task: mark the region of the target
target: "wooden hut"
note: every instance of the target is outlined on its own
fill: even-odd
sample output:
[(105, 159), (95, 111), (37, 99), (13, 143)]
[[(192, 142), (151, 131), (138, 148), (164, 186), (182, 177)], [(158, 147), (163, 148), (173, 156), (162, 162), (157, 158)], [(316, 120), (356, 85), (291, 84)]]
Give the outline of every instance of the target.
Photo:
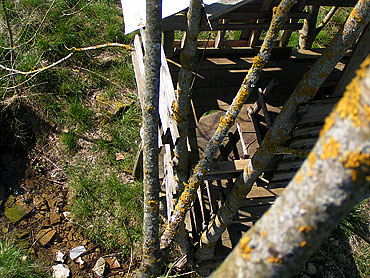
[[(199, 238), (200, 233), (214, 216), (228, 194), (235, 178), (239, 175), (255, 152), (268, 129), (303, 75), (317, 59), (325, 49), (321, 48), (299, 49), (290, 46), (289, 42), (297, 38), (297, 31), (314, 38), (317, 34), (317, 10), (322, 6), (331, 6), (333, 11), (340, 7), (353, 7), (357, 1), (349, 0), (298, 0), (289, 13), (289, 19), (283, 27), (278, 40), (270, 58), (263, 71), (255, 89), (246, 102), (233, 127), (221, 146), (205, 179), (198, 191), (198, 196), (186, 218), (186, 227), (196, 244)], [(250, 67), (272, 18), (272, 7), (278, 5), (278, 1), (268, 0), (222, 0), (205, 7), (201, 25), (202, 32), (198, 41), (198, 52), (192, 87), (191, 112), (189, 123), (188, 149), (190, 154), (189, 165), (194, 167), (217, 126), (219, 120), (231, 103)], [(277, 152), (275, 157), (266, 168), (247, 197), (230, 227), (225, 231), (216, 248), (216, 255), (222, 257), (236, 244), (240, 237), (269, 207), (294, 175), (315, 143), (325, 118), (331, 111), (360, 62), (369, 53), (370, 33), (368, 26), (354, 47), (337, 65), (323, 85), (314, 100), (300, 108), (295, 121), (295, 128), (288, 143)], [(179, 55), (183, 46), (186, 27), (186, 12), (181, 12), (163, 19), (163, 46), (160, 84), (160, 124), (158, 128), (161, 159), (161, 178), (163, 182), (163, 191), (162, 198), (166, 199), (168, 218), (173, 210), (174, 179), (172, 166), (173, 148), (179, 136), (172, 114), (172, 104), (175, 99), (175, 90), (181, 65)], [(142, 43), (145, 39), (143, 32), (135, 37), (135, 50), (132, 54), (139, 96), (142, 100), (144, 72), (144, 65), (143, 61), (145, 50)], [(302, 24), (305, 18), (307, 25)]]

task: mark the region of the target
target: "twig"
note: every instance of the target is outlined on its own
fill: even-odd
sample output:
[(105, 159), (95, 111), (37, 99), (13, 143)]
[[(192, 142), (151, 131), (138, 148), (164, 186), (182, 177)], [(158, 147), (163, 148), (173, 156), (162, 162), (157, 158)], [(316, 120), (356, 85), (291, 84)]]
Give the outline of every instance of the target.
[(332, 7), (331, 9), (327, 14), (320, 24), (316, 27), (315, 34), (316, 37), (320, 32), (326, 25), (337, 10), (339, 8), (336, 6)]
[(71, 56), (77, 52), (82, 52), (86, 51), (99, 49), (109, 47), (119, 47), (123, 48), (127, 50), (134, 50), (131, 46), (123, 44), (117, 43), (109, 43), (105, 44), (80, 48), (73, 47), (71, 48), (66, 48), (70, 51), (71, 51), (68, 55), (61, 59), (47, 66), (39, 68), (34, 70), (26, 71), (22, 71), (6, 67), (0, 64), (0, 68), (11, 72), (7, 75), (2, 78), (18, 74), (27, 76), (31, 74), (31, 77), (24, 81), (12, 87), (7, 87), (7, 89), (14, 89), (29, 81), (35, 77), (35, 76), (44, 71), (54, 67), (70, 58)]
[[(65, 14), (63, 10), (63, 15), (62, 13), (61, 17), (63, 16), (67, 16), (75, 14), (83, 10), (84, 9), (94, 1), (92, 0), (85, 5), (85, 6), (78, 10), (70, 13), (69, 14)], [(78, 1), (76, 5), (69, 10), (72, 10), (78, 5), (80, 1)]]

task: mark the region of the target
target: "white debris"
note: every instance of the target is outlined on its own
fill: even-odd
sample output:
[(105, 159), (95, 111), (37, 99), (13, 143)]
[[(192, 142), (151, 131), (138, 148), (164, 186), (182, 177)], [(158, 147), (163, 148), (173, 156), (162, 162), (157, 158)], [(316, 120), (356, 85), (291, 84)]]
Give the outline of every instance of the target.
[(60, 264), (52, 266), (53, 275), (51, 276), (54, 278), (68, 278), (70, 274), (70, 271), (67, 265), (63, 264)]
[(70, 251), (69, 255), (71, 260), (73, 261), (74, 260), (80, 256), (87, 251), (85, 247), (83, 246), (79, 246), (71, 250)]
[(58, 251), (60, 250), (56, 251), (55, 261), (58, 262), (59, 262), (63, 263), (64, 261), (64, 254), (60, 251)]
[(106, 260), (102, 257), (100, 257), (95, 264), (94, 269), (93, 267), (93, 272), (95, 272), (95, 273), (98, 277), (102, 277), (104, 274), (106, 264)]
[(83, 265), (84, 263), (84, 261), (80, 258), (82, 257), (78, 257), (76, 261), (78, 264)]

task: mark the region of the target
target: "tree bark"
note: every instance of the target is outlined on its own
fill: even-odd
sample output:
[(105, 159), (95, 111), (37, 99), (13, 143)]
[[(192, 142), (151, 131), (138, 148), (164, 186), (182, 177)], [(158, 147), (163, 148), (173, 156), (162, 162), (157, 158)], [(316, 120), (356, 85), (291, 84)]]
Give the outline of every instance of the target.
[(294, 117), (300, 105), (306, 103), (313, 98), (323, 83), (337, 63), (342, 58), (346, 51), (353, 43), (370, 20), (370, 0), (360, 0), (351, 13), (345, 24), (344, 29), (337, 34), (323, 55), (319, 58), (308, 72), (303, 77), (277, 117), (273, 125), (267, 133), (259, 148), (245, 168), (242, 174), (236, 181), (224, 204), (219, 210), (215, 218), (211, 221), (201, 237), (200, 247), (197, 256), (204, 260), (213, 258), (213, 250), (216, 243), (225, 229), (231, 222), (233, 217), (255, 182), (277, 151), (278, 147), (288, 140), (294, 127), (293, 123)]
[(301, 270), (305, 262), (319, 246), (330, 232), (350, 210), (370, 189), (370, 93), (370, 55), (358, 71), (356, 77), (347, 88), (347, 91), (334, 110), (326, 120), (318, 142), (282, 195), (278, 198), (276, 202), (246, 234), (216, 272), (210, 276), (214, 278), (227, 276), (232, 277), (290, 277)]
[[(175, 186), (176, 192), (175, 201), (177, 202), (179, 197), (184, 190), (184, 184), (187, 180), (189, 175), (189, 159), (187, 143), (188, 135), (188, 121), (190, 110), (191, 85), (193, 80), (193, 72), (196, 61), (197, 39), (200, 30), (200, 26), (203, 7), (203, 0), (191, 0), (187, 16), (188, 20), (185, 44), (180, 56), (181, 68), (178, 77), (176, 96), (176, 100), (172, 105), (174, 119), (175, 119), (180, 136), (174, 150), (173, 166), (176, 184)], [(185, 229), (182, 223), (177, 240), (182, 253), (185, 254), (189, 253), (190, 247)]]
[(185, 185), (185, 189), (176, 205), (172, 216), (161, 238), (161, 245), (163, 249), (168, 248), (172, 242), (174, 237), (178, 232), (179, 225), (183, 220), (187, 210), (196, 196), (196, 192), (203, 179), (204, 174), (207, 172), (212, 160), (225, 136), (234, 122), (242, 107), (258, 80), (263, 67), (270, 57), (273, 44), (277, 37), (280, 28), (287, 18), (287, 14), (294, 3), (294, 0), (283, 0), (278, 7), (274, 9), (274, 16), (264, 42), (259, 53), (254, 59), (253, 64), (243, 82), (237, 94), (225, 115), (220, 119), (220, 123), (215, 133), (207, 145), (203, 155), (194, 169), (193, 174)]
[(159, 205), (159, 193), (160, 189), (158, 163), (158, 110), (159, 88), (160, 59), (161, 41), (161, 0), (147, 0), (146, 13), (146, 41), (145, 66), (145, 75), (143, 109), (143, 157), (144, 187), (144, 208), (143, 231), (143, 249), (142, 262), (139, 277), (155, 277), (159, 274), (160, 266), (159, 237), (158, 233), (159, 229), (159, 215), (158, 211)]

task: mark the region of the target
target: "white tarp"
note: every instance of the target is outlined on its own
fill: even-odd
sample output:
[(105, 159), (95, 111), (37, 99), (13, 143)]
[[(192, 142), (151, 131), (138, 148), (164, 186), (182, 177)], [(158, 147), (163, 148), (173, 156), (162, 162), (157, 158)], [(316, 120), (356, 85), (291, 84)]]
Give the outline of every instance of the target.
[[(130, 33), (145, 26), (146, 16), (146, 0), (121, 0), (121, 2), (123, 13), (125, 25), (125, 34)], [(162, 0), (162, 18), (164, 18), (177, 13), (187, 8), (190, 4), (190, 0)], [(217, 2), (221, 0), (203, 0), (205, 5), (209, 5)]]

